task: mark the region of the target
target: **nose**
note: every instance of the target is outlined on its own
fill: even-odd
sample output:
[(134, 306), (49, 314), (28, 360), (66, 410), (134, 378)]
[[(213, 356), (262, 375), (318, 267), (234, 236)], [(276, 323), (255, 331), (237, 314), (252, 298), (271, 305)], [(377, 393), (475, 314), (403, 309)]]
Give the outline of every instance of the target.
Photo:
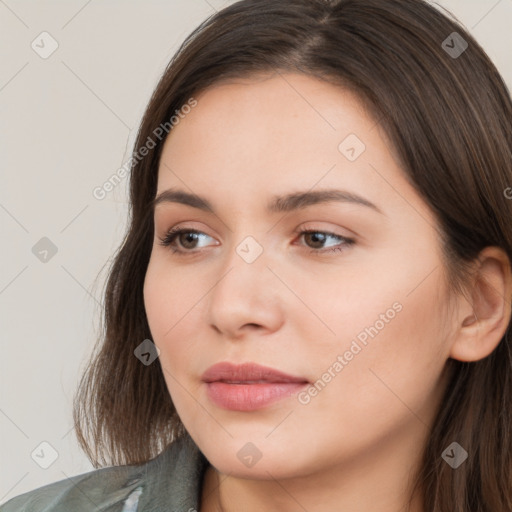
[(278, 330), (284, 322), (284, 300), (285, 288), (268, 266), (271, 262), (265, 250), (253, 261), (245, 257), (244, 250), (248, 247), (243, 245), (232, 248), (224, 261), (220, 279), (216, 283), (209, 296), (209, 308), (210, 324), (216, 331), (233, 340), (239, 340), (249, 333), (256, 331), (266, 334)]

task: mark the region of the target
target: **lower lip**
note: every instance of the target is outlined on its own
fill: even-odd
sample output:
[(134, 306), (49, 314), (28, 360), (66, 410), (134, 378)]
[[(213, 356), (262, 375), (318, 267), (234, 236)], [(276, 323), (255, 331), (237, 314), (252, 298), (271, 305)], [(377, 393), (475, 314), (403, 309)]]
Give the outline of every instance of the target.
[(280, 400), (296, 393), (308, 385), (308, 383), (264, 383), (242, 384), (234, 384), (217, 381), (207, 383), (207, 393), (211, 401), (223, 408), (236, 411), (250, 411), (260, 409)]

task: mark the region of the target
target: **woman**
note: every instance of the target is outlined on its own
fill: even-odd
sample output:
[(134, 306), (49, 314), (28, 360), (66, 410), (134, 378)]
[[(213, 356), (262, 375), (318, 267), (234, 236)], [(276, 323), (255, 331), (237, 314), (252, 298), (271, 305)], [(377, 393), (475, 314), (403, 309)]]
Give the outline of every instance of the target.
[(105, 336), (76, 396), (75, 424), (81, 444), (95, 466), (112, 465), (31, 491), (6, 503), (0, 510), (222, 511), (305, 510), (504, 512), (512, 510), (511, 253), (512, 249), (512, 102), (506, 86), (482, 48), (464, 29), (422, 0), (241, 0), (209, 18), (185, 41), (159, 82), (140, 126), (132, 163), (130, 227), (110, 272), (106, 293)]

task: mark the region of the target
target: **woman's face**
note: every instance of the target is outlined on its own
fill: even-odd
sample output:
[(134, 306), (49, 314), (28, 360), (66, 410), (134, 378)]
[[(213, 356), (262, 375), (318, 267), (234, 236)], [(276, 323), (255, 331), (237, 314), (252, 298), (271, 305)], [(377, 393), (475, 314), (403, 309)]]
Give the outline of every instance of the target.
[[(450, 354), (450, 324), (445, 318), (448, 298), (435, 219), (428, 207), (407, 182), (379, 126), (354, 95), (341, 88), (297, 73), (257, 80), (245, 80), (219, 85), (196, 96), (197, 105), (175, 126), (165, 142), (159, 168), (157, 197), (167, 191), (182, 193), (162, 196), (155, 209), (155, 238), (144, 286), (145, 306), (153, 340), (160, 351), (160, 361), (170, 395), (187, 430), (211, 463), (222, 473), (258, 479), (304, 476), (329, 468), (371, 464), (376, 457), (390, 456), (387, 465), (405, 467), (416, 462), (445, 384), (443, 368)], [(264, 373), (212, 376), (216, 382), (204, 382), (203, 373), (218, 362), (255, 363), (296, 377), (294, 384)], [(171, 236), (169, 247), (159, 243), (173, 227), (200, 233)], [(211, 210), (186, 199), (190, 193), (209, 203)]]

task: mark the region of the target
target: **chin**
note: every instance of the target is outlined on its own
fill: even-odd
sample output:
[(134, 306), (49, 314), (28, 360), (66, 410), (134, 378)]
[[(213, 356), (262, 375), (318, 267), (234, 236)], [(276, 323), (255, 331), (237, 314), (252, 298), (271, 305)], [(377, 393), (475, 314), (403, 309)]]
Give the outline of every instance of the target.
[(303, 460), (297, 460), (297, 451), (291, 446), (288, 451), (282, 442), (274, 443), (268, 440), (259, 442), (246, 441), (247, 436), (230, 439), (224, 443), (200, 447), (202, 451), (208, 460), (219, 472), (233, 477), (260, 480), (284, 479), (294, 477), (307, 476), (312, 468)]

